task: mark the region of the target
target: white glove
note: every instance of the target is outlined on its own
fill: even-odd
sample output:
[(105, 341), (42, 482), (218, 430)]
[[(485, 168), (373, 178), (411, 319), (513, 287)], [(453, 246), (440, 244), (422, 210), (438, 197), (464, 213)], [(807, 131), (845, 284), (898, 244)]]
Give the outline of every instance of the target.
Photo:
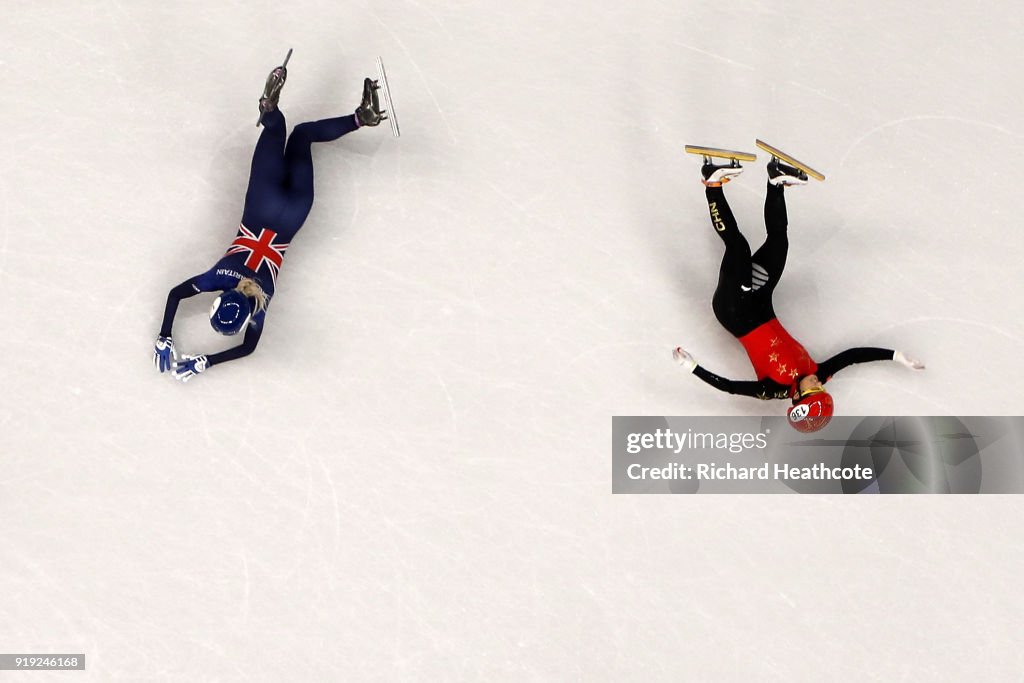
[(688, 352), (680, 347), (674, 349), (672, 354), (677, 363), (683, 367), (686, 371), (691, 372), (696, 368), (697, 363), (693, 356)]
[(921, 362), (917, 360), (909, 358), (900, 351), (896, 350), (894, 354), (893, 360), (912, 370), (921, 370), (925, 369), (925, 365)]
[(174, 378), (180, 381), (185, 382), (204, 371), (208, 368), (208, 360), (206, 355), (186, 355), (174, 363)]

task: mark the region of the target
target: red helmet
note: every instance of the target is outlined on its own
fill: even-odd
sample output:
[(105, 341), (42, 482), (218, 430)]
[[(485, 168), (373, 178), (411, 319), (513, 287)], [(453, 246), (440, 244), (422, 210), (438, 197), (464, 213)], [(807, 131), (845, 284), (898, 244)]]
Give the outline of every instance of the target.
[(834, 403), (832, 397), (823, 388), (805, 393), (795, 401), (788, 411), (789, 424), (798, 431), (806, 433), (818, 431), (826, 426), (830, 421), (834, 413)]

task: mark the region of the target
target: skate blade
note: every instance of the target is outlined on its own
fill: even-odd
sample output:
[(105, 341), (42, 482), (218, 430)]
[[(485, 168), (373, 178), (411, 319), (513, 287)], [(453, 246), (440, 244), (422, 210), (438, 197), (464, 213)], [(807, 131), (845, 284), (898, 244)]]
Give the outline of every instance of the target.
[(823, 174), (802, 162), (757, 138), (756, 144), (759, 148), (771, 154), (780, 160), (803, 171), (812, 177), (819, 181), (824, 181), (825, 177)]
[(685, 152), (698, 155), (718, 158), (733, 159), (739, 161), (756, 161), (756, 156), (755, 154), (717, 148), (691, 145), (686, 145), (684, 148)]
[(390, 123), (394, 137), (400, 137), (400, 130), (394, 106), (388, 81), (382, 59), (379, 55), (376, 61), (379, 77), (378, 79), (379, 87), (383, 94), (383, 98), (385, 105), (384, 109), (387, 114), (386, 118)]

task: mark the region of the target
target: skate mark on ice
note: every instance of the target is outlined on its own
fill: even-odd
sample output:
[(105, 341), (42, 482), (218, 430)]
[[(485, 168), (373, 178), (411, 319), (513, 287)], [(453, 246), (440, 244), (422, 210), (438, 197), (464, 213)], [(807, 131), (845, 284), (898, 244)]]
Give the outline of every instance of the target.
[(441, 387), (447, 401), (451, 418), (453, 435), (458, 435), (458, 424), (457, 413), (453, 399), (443, 379), (439, 373), (435, 370), (434, 374)]
[[(981, 328), (1005, 337), (1013, 341), (1024, 344), (1024, 337), (1011, 333), (1000, 327), (979, 321), (960, 318), (941, 316), (919, 316), (888, 325), (877, 332), (876, 334), (881, 334), (887, 331), (903, 326), (924, 322), (939, 322), (950, 323)], [(927, 366), (927, 359), (925, 363)]]
[(428, 8), (419, 3), (414, 0), (408, 0), (408, 3), (427, 13), (430, 17), (445, 34), (449, 39), (453, 38), (451, 34), (440, 20), (438, 19), (437, 15)]
[(826, 100), (842, 106), (853, 111), (855, 107), (847, 101), (841, 99), (828, 94), (823, 90), (806, 85), (796, 81), (788, 81), (787, 83), (792, 86), (814, 94)]
[(527, 205), (527, 203), (532, 203), (548, 197), (546, 193), (540, 193), (530, 197), (525, 203), (502, 189), (497, 185), (486, 179), (480, 179), (481, 182), (488, 187), (500, 198), (517, 210), (521, 212), (523, 216), (545, 227), (556, 229), (563, 227), (548, 220), (533, 212)]
[(400, 38), (392, 31), (388, 27), (376, 14), (368, 10), (370, 14), (381, 26), (384, 30), (395, 42), (408, 59), (414, 69), (441, 117), (453, 143), (458, 144), (458, 140), (450, 123), (437, 98), (430, 87), (422, 70)]
[(64, 38), (66, 43), (71, 43), (79, 45), (88, 50), (93, 54), (99, 56), (108, 56), (100, 46), (88, 41), (82, 39), (71, 33), (56, 29), (52, 23), (45, 26), (44, 30)]
[[(885, 122), (869, 130), (853, 142), (840, 159), (839, 165), (843, 166), (846, 160), (853, 152), (859, 146), (867, 139), (876, 133), (888, 128), (919, 121), (943, 121), (967, 124), (990, 129), (1017, 139), (1024, 139), (1024, 135), (987, 121), (947, 115), (916, 115), (918, 116), (905, 117)], [(944, 146), (948, 146), (948, 142), (918, 131), (913, 131), (928, 140), (935, 141)]]
[(437, 286), (429, 284), (423, 281), (410, 278), (402, 274), (366, 260), (358, 260), (358, 265), (376, 273), (385, 275), (398, 282), (442, 298), (447, 301), (463, 306), (474, 311), (486, 319), (509, 322), (513, 319), (509, 317), (499, 315), (486, 307), (477, 299), (469, 299)]
[(0, 180), (0, 206), (2, 206), (2, 215), (0, 215), (0, 228), (3, 232), (0, 244), (0, 277), (2, 277), (5, 271), (8, 259), (8, 255), (10, 231), (9, 226), (11, 223), (10, 219), (11, 211), (9, 198), (10, 194), (6, 183)]
[[(331, 496), (332, 506), (334, 515), (332, 540), (333, 552), (336, 556), (340, 552), (341, 523), (341, 519), (339, 499), (337, 489), (332, 477), (330, 468), (324, 462), (321, 456), (314, 451), (313, 457), (320, 468), (328, 485)], [(302, 446), (303, 451), (308, 450), (304, 440)]]
[(240, 617), (243, 624), (248, 623), (250, 613), (251, 595), (251, 584), (247, 554), (244, 544), (240, 552), (240, 556), (242, 567), (243, 584), (242, 595), (242, 601), (240, 609)]
[(564, 364), (567, 369), (586, 357), (607, 349), (631, 347), (638, 347), (651, 349), (653, 354), (665, 352), (667, 358), (671, 359), (665, 350), (668, 345), (646, 342), (611, 342), (588, 347), (584, 350), (574, 356)]
[(712, 58), (734, 66), (736, 66), (751, 71), (756, 71), (755, 67), (741, 62), (736, 61), (722, 55), (712, 52), (684, 43), (677, 43), (675, 45)]
[[(958, 410), (957, 407), (947, 402), (935, 401), (932, 393), (911, 389), (907, 384), (894, 380), (878, 380), (852, 376), (845, 379), (845, 386), (852, 389), (859, 384), (873, 385), (882, 389), (868, 389), (868, 395), (887, 395), (891, 397), (901, 393), (915, 398), (934, 407), (934, 412), (920, 414), (949, 415), (962, 414), (963, 410)], [(900, 401), (893, 401), (894, 405)]]

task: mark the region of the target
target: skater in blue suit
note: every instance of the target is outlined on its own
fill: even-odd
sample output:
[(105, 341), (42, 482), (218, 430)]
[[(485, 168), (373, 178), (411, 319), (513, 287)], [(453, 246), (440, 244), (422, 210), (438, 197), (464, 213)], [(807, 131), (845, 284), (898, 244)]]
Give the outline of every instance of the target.
[[(287, 77), (287, 68), (283, 65), (271, 71), (259, 103), (262, 132), (255, 147), (240, 227), (225, 254), (211, 269), (176, 286), (169, 292), (161, 328), (154, 347), (154, 362), (159, 372), (172, 370), (176, 379), (186, 381), (212, 366), (249, 355), (257, 346), (285, 252), (308, 216), (314, 200), (312, 143), (335, 140), (363, 126), (376, 126), (387, 117), (380, 107), (376, 82), (365, 78), (361, 103), (353, 115), (298, 124), (287, 139), (285, 117), (278, 108), (279, 95)], [(172, 337), (172, 325), (180, 300), (203, 292), (218, 292), (210, 310), (211, 325), (219, 333), (232, 336), (244, 332), (242, 342), (232, 349), (211, 355), (184, 355), (179, 358)]]

